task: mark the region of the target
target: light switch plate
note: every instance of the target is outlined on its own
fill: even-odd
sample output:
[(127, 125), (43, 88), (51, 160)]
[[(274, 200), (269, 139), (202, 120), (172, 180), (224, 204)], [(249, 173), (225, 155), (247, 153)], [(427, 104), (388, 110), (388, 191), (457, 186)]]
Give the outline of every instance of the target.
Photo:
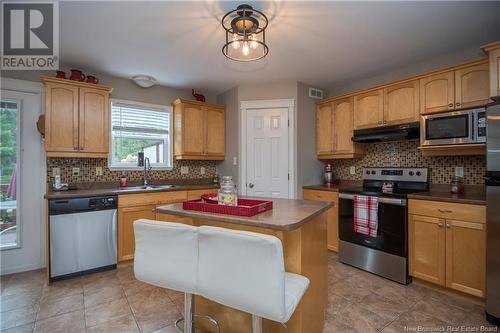
[(181, 174), (188, 174), (189, 172), (189, 167), (187, 166), (181, 166), (180, 170)]
[(72, 170), (72, 176), (75, 177), (79, 177), (80, 173), (80, 168), (78, 167), (73, 167)]
[(205, 167), (200, 167), (200, 174), (203, 175), (207, 172), (206, 171)]
[(53, 177), (57, 176), (61, 174), (60, 172), (60, 168), (58, 167), (54, 167), (56, 168), (52, 168), (52, 177)]
[(237, 157), (233, 157), (233, 165), (236, 166), (238, 165), (238, 158)]
[(462, 167), (456, 166), (455, 169), (455, 176), (464, 178), (464, 168)]
[(356, 170), (355, 166), (351, 166), (350, 169), (350, 175), (355, 175), (356, 174)]
[(101, 176), (103, 175), (103, 171), (102, 167), (96, 167), (96, 176)]

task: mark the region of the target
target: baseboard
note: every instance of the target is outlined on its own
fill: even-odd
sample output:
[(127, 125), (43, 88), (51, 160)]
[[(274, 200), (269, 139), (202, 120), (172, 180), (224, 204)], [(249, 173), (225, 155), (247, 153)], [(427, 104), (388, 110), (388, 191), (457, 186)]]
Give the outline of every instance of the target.
[(18, 266), (14, 267), (10, 267), (6, 269), (2, 268), (0, 272), (0, 275), (5, 275), (9, 274), (18, 273), (35, 270), (45, 268), (45, 265), (41, 264), (30, 264), (32, 265)]

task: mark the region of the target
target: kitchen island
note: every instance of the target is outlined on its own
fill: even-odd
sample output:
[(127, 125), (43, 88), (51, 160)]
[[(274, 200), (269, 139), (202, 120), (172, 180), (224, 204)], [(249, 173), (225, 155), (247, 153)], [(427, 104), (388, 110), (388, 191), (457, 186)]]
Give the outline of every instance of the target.
[[(207, 225), (256, 232), (275, 236), (282, 240), (286, 271), (306, 276), (310, 281), (310, 285), (301, 302), (285, 328), (281, 324), (267, 320), (263, 320), (263, 332), (318, 333), (322, 331), (327, 301), (327, 273), (326, 218), (327, 210), (331, 207), (330, 203), (303, 200), (273, 199), (273, 210), (250, 217), (242, 217), (183, 210), (181, 203), (166, 205), (157, 207), (157, 219), (164, 221), (184, 223), (196, 226)], [(221, 305), (201, 297), (197, 296), (195, 300), (195, 313), (202, 314), (208, 314), (220, 322), (222, 332), (233, 333), (251, 333), (251, 315), (247, 313)], [(197, 319), (195, 326), (207, 332), (215, 332), (214, 328), (207, 323)]]

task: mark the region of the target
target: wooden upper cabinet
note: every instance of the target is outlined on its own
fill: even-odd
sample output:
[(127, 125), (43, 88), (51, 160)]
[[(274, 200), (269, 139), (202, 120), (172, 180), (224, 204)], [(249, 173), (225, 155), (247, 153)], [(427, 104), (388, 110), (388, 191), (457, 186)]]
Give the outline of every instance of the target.
[(79, 123), (78, 101), (79, 95), (77, 86), (68, 85), (64, 84), (51, 82), (44, 85), (45, 93), (45, 150), (48, 152), (78, 152), (79, 146), (78, 121)]
[(440, 218), (414, 215), (410, 215), (409, 222), (409, 267), (410, 275), (417, 278), (441, 285), (445, 285), (445, 241), (446, 237), (444, 228), (445, 220)]
[(225, 112), (223, 106), (188, 100), (177, 99), (173, 104), (174, 110), (174, 157), (179, 160), (223, 160), (225, 157)]
[(417, 122), (419, 119), (419, 82), (417, 80), (390, 86), (384, 89), (384, 119), (383, 121), (384, 125), (392, 125), (404, 123)]
[(41, 77), (44, 84), (45, 102), (45, 149), (48, 157), (75, 157), (106, 158), (109, 150), (109, 98), (112, 88), (106, 86), (49, 77)]
[(479, 223), (467, 222), (456, 220), (446, 220), (446, 286), (453, 289), (480, 297), (484, 297), (485, 285), (486, 243), (486, 232), (484, 223)]
[(331, 155), (333, 151), (333, 131), (332, 133), (333, 122), (332, 103), (328, 103), (319, 105), (318, 104), (316, 116), (317, 130), (317, 153), (318, 157), (325, 155)]
[(222, 108), (207, 107), (206, 112), (206, 147), (205, 154), (212, 156), (219, 156), (224, 157), (225, 153), (225, 118), (224, 109)]
[(454, 109), (455, 97), (455, 78), (454, 71), (449, 71), (420, 79), (420, 114), (424, 114), (440, 112)]
[(496, 99), (500, 99), (500, 41), (482, 46), (483, 51), (487, 52), (489, 59), (488, 63), (489, 65), (489, 90), (490, 98)]
[(489, 91), (489, 65), (487, 63), (477, 65), (463, 68), (455, 71), (455, 109), (483, 106), (490, 102)]
[(109, 109), (109, 93), (105, 91), (87, 88), (79, 88), (79, 149), (81, 152), (98, 153), (102, 153), (106, 154), (108, 152), (109, 138), (109, 121), (110, 116)]
[(354, 144), (351, 139), (353, 135), (353, 97), (337, 100), (333, 102), (333, 115), (334, 153), (339, 154), (348, 154), (354, 152)]
[(372, 128), (383, 125), (383, 90), (381, 89), (370, 91), (354, 96), (354, 129)]

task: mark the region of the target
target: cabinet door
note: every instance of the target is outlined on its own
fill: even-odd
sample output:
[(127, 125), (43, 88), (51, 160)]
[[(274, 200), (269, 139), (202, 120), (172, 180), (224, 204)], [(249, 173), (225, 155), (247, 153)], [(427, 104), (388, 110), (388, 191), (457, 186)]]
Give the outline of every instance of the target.
[(79, 147), (78, 138), (78, 100), (79, 96), (78, 91), (78, 87), (68, 85), (52, 83), (48, 83), (44, 85), (45, 91), (45, 120), (46, 134), (45, 149), (49, 152), (77, 152)]
[(481, 223), (466, 222), (455, 220), (446, 220), (446, 286), (453, 289), (480, 297), (484, 297), (485, 287), (485, 272), (486, 250), (485, 251), (486, 237), (485, 224)]
[(445, 285), (445, 240), (446, 238), (444, 225), (445, 219), (415, 215), (409, 215), (409, 267), (410, 275), (436, 284)]
[(497, 48), (491, 50), (488, 52), (489, 56), (489, 60), (490, 90), (490, 98), (498, 98), (500, 95), (500, 47)]
[(455, 109), (483, 106), (490, 102), (489, 93), (489, 67), (488, 63), (486, 63), (468, 67), (455, 71)]
[(135, 250), (135, 241), (133, 225), (134, 221), (142, 218), (154, 220), (156, 218), (155, 205), (149, 205), (147, 206), (132, 207), (120, 208), (118, 211), (118, 261), (123, 261), (133, 259)]
[(183, 131), (182, 129), (183, 150), (182, 155), (203, 155), (205, 148), (205, 144), (204, 142), (206, 134), (205, 117), (205, 112), (204, 107), (197, 105), (193, 105), (185, 103), (183, 111)]
[(316, 122), (317, 126), (317, 156), (327, 155), (331, 155), (333, 151), (332, 115), (332, 104), (330, 103), (318, 105), (317, 112)]
[(207, 107), (206, 112), (206, 144), (205, 153), (210, 156), (218, 156), (223, 157), (225, 154), (225, 126), (224, 109), (215, 108)]
[(393, 125), (413, 122), (417, 122), (419, 119), (419, 86), (418, 81), (412, 81), (391, 86), (384, 89), (384, 125)]
[(354, 149), (354, 144), (351, 139), (353, 135), (353, 97), (339, 100), (333, 101), (333, 128), (332, 128), (334, 136), (334, 153), (336, 154), (353, 153)]
[(79, 90), (79, 151), (93, 153), (107, 153), (109, 149), (109, 93), (103, 90), (81, 87)]
[(383, 90), (374, 90), (354, 96), (354, 129), (371, 128), (383, 125)]
[(434, 75), (421, 79), (420, 80), (420, 114), (424, 114), (440, 112), (454, 109), (455, 98), (454, 93), (454, 71)]
[(338, 252), (338, 245), (339, 241), (338, 232), (338, 194), (334, 192), (321, 191), (313, 190), (303, 190), (303, 198), (306, 200), (313, 200), (326, 202), (330, 202), (335, 206), (328, 210), (327, 215), (327, 248), (333, 251)]

